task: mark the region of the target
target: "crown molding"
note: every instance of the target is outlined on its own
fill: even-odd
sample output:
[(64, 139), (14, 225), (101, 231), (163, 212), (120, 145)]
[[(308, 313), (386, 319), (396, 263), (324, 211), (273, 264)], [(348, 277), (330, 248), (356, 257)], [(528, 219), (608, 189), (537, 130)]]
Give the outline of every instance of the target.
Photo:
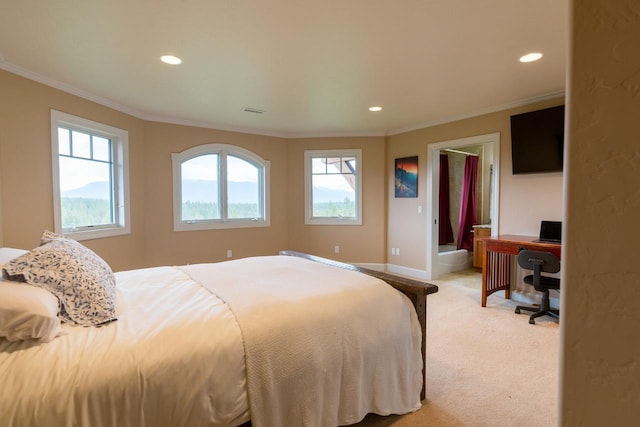
[(391, 136), (431, 127), (443, 124), (497, 112), (528, 105), (549, 100), (561, 98), (565, 98), (565, 91), (563, 90), (553, 92), (505, 104), (498, 105), (458, 115), (418, 124), (393, 130), (387, 132), (387, 136)]
[(564, 90), (554, 92), (518, 101), (486, 108), (463, 114), (396, 129), (385, 132), (373, 131), (343, 132), (338, 131), (320, 132), (283, 132), (234, 126), (211, 122), (194, 121), (150, 114), (103, 97), (98, 96), (69, 84), (47, 77), (4, 60), (0, 52), (0, 69), (87, 100), (146, 121), (196, 127), (226, 131), (288, 139), (330, 138), (351, 137), (378, 137), (391, 136), (478, 116), (558, 98), (566, 96)]

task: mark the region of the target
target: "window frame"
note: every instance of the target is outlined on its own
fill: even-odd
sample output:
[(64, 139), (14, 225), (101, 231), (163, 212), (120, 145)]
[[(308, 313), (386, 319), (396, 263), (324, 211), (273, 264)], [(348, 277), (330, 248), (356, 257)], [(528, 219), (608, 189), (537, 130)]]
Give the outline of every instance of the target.
[[(304, 150), (305, 208), (305, 225), (362, 225), (362, 149), (339, 149), (335, 150)], [(355, 218), (325, 217), (313, 217), (312, 159), (319, 157), (355, 157), (356, 161), (355, 182), (356, 186), (355, 191), (355, 205), (356, 213)]]
[[(246, 149), (228, 144), (214, 143), (192, 147), (179, 153), (172, 153), (173, 195), (173, 205), (174, 231), (185, 231), (223, 229), (269, 227), (270, 223), (270, 161), (264, 159), (258, 155)], [(219, 172), (218, 189), (220, 201), (220, 219), (215, 219), (182, 221), (182, 177), (181, 166), (184, 162), (200, 156), (217, 154), (219, 161)], [(228, 218), (227, 181), (227, 156), (236, 157), (253, 165), (258, 169), (259, 207), (263, 214), (262, 218)]]
[[(63, 112), (51, 109), (50, 114), (52, 157), (53, 197), (54, 217), (54, 231), (78, 241), (131, 234), (129, 185), (128, 131)], [(112, 163), (111, 167), (113, 203), (112, 207), (114, 219), (113, 224), (90, 226), (83, 226), (76, 229), (63, 229), (62, 226), (59, 151), (58, 127), (67, 128), (81, 132), (109, 139), (112, 141)]]

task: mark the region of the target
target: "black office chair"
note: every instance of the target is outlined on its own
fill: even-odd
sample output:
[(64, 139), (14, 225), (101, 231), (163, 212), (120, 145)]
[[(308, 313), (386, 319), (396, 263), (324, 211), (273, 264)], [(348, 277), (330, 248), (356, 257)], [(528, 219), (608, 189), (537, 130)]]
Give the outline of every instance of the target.
[(550, 307), (549, 296), (549, 290), (553, 289), (557, 291), (560, 287), (560, 279), (543, 275), (542, 272), (551, 273), (556, 273), (560, 271), (560, 263), (558, 259), (554, 254), (547, 252), (525, 250), (521, 250), (518, 255), (518, 263), (520, 267), (529, 270), (533, 270), (533, 274), (529, 275), (524, 278), (524, 282), (533, 286), (538, 291), (543, 292), (541, 304), (538, 306), (517, 306), (515, 310), (515, 314), (520, 314), (521, 309), (533, 312), (530, 316), (529, 323), (535, 325), (535, 318), (546, 315), (549, 315), (559, 319), (559, 310)]

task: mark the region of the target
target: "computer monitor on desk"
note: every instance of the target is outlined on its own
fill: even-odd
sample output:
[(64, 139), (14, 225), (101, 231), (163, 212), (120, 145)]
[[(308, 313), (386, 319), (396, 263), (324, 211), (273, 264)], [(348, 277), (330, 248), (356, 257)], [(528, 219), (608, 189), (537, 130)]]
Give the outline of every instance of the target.
[(540, 228), (539, 239), (534, 242), (549, 243), (561, 243), (562, 231), (562, 221), (548, 221), (542, 220)]

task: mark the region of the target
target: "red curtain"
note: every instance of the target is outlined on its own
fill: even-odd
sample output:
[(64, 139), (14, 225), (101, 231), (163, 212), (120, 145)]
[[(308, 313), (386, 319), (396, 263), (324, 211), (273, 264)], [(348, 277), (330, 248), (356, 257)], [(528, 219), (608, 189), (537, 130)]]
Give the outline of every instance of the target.
[(453, 232), (450, 217), (450, 199), (449, 176), (449, 171), (448, 156), (445, 154), (440, 154), (439, 194), (439, 245), (443, 245), (454, 242)]
[(462, 186), (461, 203), (459, 221), (459, 225), (457, 245), (457, 249), (462, 249), (473, 250), (473, 239), (472, 226), (477, 224), (476, 220), (477, 184), (478, 156), (466, 156), (464, 176)]

